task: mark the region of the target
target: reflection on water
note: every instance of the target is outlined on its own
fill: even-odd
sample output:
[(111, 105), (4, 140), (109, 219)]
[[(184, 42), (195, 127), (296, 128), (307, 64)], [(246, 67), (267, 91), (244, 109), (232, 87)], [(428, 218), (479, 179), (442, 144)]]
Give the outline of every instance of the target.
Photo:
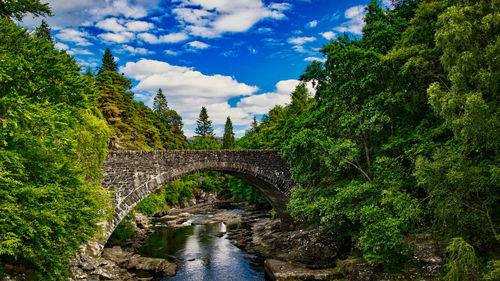
[(194, 280), (198, 281), (207, 280), (264, 280), (264, 275), (263, 260), (253, 255), (248, 254), (231, 244), (224, 233), (226, 232), (226, 225), (222, 223), (206, 225), (192, 225), (177, 229), (162, 227), (158, 227), (155, 232), (146, 240), (144, 245), (141, 249), (141, 254), (145, 256), (163, 258), (175, 262), (179, 265), (178, 270), (176, 275), (162, 279), (171, 281), (176, 280)]

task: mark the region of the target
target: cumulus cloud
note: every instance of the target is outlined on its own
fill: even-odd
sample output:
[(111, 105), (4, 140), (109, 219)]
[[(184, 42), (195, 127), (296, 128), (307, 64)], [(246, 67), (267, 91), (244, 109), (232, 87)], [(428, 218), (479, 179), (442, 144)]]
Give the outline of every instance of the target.
[(365, 24), (363, 20), (365, 15), (365, 6), (361, 5), (360, 5), (349, 8), (345, 11), (344, 15), (346, 19), (349, 19), (340, 26), (334, 28), (334, 29), (339, 32), (348, 32), (356, 34), (362, 34), (362, 30)]
[(63, 41), (68, 42), (72, 42), (78, 45), (83, 46), (87, 46), (92, 45), (92, 43), (88, 41), (88, 33), (84, 32), (74, 29), (64, 29), (59, 31), (60, 32), (55, 35), (55, 37)]
[[(143, 18), (148, 15), (148, 12), (153, 11), (158, 7), (159, 0), (108, 0), (104, 1), (100, 0), (81, 0), (77, 1), (59, 0), (46, 0), (52, 9), (55, 16), (46, 18), (46, 20), (50, 26), (63, 28), (90, 25), (95, 22), (98, 22), (110, 16), (117, 17), (123, 17), (133, 19)], [(33, 19), (31, 16), (26, 16), (23, 20), (24, 24), (31, 27), (38, 26), (42, 18)]]
[(246, 0), (242, 1), (222, 0), (213, 1), (199, 0), (179, 0), (180, 4), (178, 8), (173, 9), (172, 12), (180, 23), (185, 26), (186, 30), (192, 35), (207, 38), (212, 38), (219, 37), (225, 33), (246, 32), (258, 22), (265, 19), (273, 19), (278, 20), (286, 18), (284, 11), (291, 9), (291, 4), (287, 3), (273, 3), (267, 6), (260, 0)]
[(309, 28), (313, 28), (317, 26), (318, 22), (317, 20), (312, 20), (314, 21), (309, 21), (311, 22), (307, 23), (306, 27)]
[(326, 60), (326, 58), (310, 57), (308, 57), (303, 60), (305, 61), (310, 61), (310, 62), (314, 61), (325, 62)]
[(292, 44), (295, 51), (302, 53), (307, 53), (311, 51), (306, 50), (304, 46), (307, 43), (313, 42), (317, 39), (314, 37), (292, 37), (288, 39), (288, 43)]
[(288, 39), (288, 42), (295, 45), (302, 45), (306, 43), (315, 41), (317, 39), (314, 37), (293, 37)]
[(320, 33), (321, 36), (328, 40), (330, 40), (335, 39), (336, 35), (337, 34), (331, 31), (329, 31), (327, 32)]
[(93, 55), (93, 53), (88, 50), (79, 48), (72, 48), (71, 51), (74, 54), (89, 55)]
[(201, 107), (205, 105), (209, 113), (210, 117), (214, 124), (224, 124), (226, 117), (230, 115), (235, 125), (242, 125), (249, 124), (251, 120), (251, 116), (240, 108), (234, 108), (229, 105), (227, 101), (230, 98), (240, 96), (246, 96), (254, 94), (258, 89), (257, 87), (244, 84), (237, 81), (231, 77), (220, 75), (206, 75), (189, 67), (171, 65), (165, 62), (154, 60), (141, 59), (137, 62), (129, 62), (119, 70), (127, 76), (139, 81), (138, 85), (133, 89), (137, 94), (137, 96), (151, 106), (155, 94), (158, 88), (162, 88), (172, 108), (179, 112), (187, 125), (194, 124), (198, 116)]
[(197, 41), (193, 41), (186, 44), (186, 46), (193, 49), (206, 49), (210, 47), (210, 45), (203, 42)]
[(113, 1), (105, 1), (106, 5), (103, 7), (97, 7), (90, 9), (90, 13), (95, 16), (99, 16), (104, 17), (110, 15), (116, 16), (121, 15), (128, 18), (141, 18), (147, 16), (148, 14), (146, 7), (139, 5), (133, 5), (130, 1), (126, 0), (117, 0)]
[(108, 42), (117, 43), (124, 43), (132, 41), (135, 37), (135, 35), (133, 33), (129, 32), (122, 32), (118, 33), (103, 33), (98, 35), (100, 38)]
[(126, 30), (126, 29), (119, 20), (119, 19), (112, 17), (113, 18), (108, 18), (104, 20), (97, 22), (95, 26), (101, 29), (108, 31), (117, 32), (121, 32)]
[(144, 21), (130, 21), (126, 23), (127, 30), (135, 32), (141, 32), (149, 30), (154, 28), (154, 26), (152, 23)]
[(261, 27), (257, 29), (257, 32), (263, 34), (268, 34), (273, 32), (272, 28), (265, 27)]
[(180, 32), (176, 33), (171, 33), (158, 36), (155, 35), (150, 33), (141, 33), (137, 35), (137, 37), (148, 43), (152, 44), (169, 43), (178, 43), (186, 40), (190, 37), (185, 33), (183, 32)]
[(132, 55), (144, 55), (153, 54), (156, 52), (146, 49), (147, 48), (128, 46), (130, 45), (123, 45), (119, 52), (127, 52), (131, 54)]
[(54, 45), (56, 46), (54, 47), (60, 50), (68, 50), (69, 48), (70, 47), (66, 44), (60, 42), (56, 42)]
[[(280, 81), (276, 85), (276, 91), (257, 95), (253, 95), (248, 97), (243, 98), (239, 101), (237, 106), (246, 112), (253, 114), (265, 114), (276, 105), (285, 105), (290, 103), (290, 94), (295, 90), (296, 86), (300, 84), (299, 80), (292, 79)], [(311, 84), (306, 84), (308, 90), (313, 93), (314, 89), (312, 88)]]
[(179, 52), (171, 50), (164, 50), (165, 54), (173, 56), (176, 56), (180, 54)]

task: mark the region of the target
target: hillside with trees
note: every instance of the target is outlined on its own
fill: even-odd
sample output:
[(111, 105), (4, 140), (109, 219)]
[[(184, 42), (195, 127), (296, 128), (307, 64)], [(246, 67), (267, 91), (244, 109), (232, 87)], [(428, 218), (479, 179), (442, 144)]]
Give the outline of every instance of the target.
[(500, 151), (500, 112), (499, 108), (500, 70), (499, 3), (495, 1), (396, 1), (394, 10), (384, 10), (378, 1), (371, 1), (367, 8), (362, 39), (342, 35), (320, 50), (327, 62), (313, 62), (301, 77), (302, 82), (314, 82), (316, 94), (307, 93), (305, 86), (298, 86), (291, 96), (291, 103), (284, 107), (277, 106), (264, 116), (260, 124), (246, 134), (238, 143), (245, 148), (279, 149), (290, 164), (294, 180), (300, 185), (293, 190), (288, 210), (303, 227), (322, 227), (333, 235), (346, 237), (353, 243), (352, 247), (368, 261), (384, 264), (389, 271), (399, 268), (408, 258), (412, 250), (405, 243), (405, 236), (415, 233), (431, 232), (443, 241), (452, 241), (447, 248), (450, 254), (445, 269), (445, 280), (496, 280), (499, 276), (500, 187), (499, 183)]
[(108, 149), (115, 150), (152, 150), (175, 149), (185, 149), (189, 146), (182, 130), (183, 125), (182, 119), (176, 112), (168, 107), (168, 103), (165, 96), (160, 88), (155, 96), (153, 110), (143, 103), (134, 100), (134, 93), (129, 91), (131, 87), (131, 81), (117, 72), (117, 65), (110, 50), (106, 49), (102, 59), (102, 66), (99, 67), (96, 77), (96, 87), (99, 94), (98, 102), (98, 106), (113, 131)]

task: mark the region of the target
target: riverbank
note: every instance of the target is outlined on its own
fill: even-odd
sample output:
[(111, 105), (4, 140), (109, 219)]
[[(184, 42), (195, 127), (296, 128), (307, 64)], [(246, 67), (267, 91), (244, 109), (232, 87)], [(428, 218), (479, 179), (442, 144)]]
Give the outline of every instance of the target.
[[(271, 219), (271, 212), (262, 210), (246, 204), (237, 204), (226, 201), (217, 201), (214, 196), (212, 201), (196, 204), (187, 204), (173, 208), (167, 213), (162, 213), (152, 219), (137, 213), (132, 221), (137, 234), (119, 245), (110, 243), (106, 246), (101, 257), (94, 258), (80, 254), (72, 265), (73, 280), (159, 280), (165, 276), (175, 275), (179, 263), (186, 267), (186, 259), (191, 262), (202, 259), (198, 257), (174, 257), (170, 256), (158, 257), (154, 254), (148, 257), (141, 248), (146, 240), (153, 234), (156, 228), (161, 227), (173, 230), (194, 226), (193, 232), (206, 230), (196, 230), (198, 226), (217, 225), (217, 230), (211, 229), (204, 239), (224, 238), (247, 253), (265, 258), (264, 266), (267, 276), (272, 280), (351, 280), (355, 281), (408, 280), (439, 280), (444, 246), (429, 235), (415, 235), (406, 239), (414, 251), (412, 259), (405, 264), (403, 270), (397, 274), (386, 274), (380, 265), (366, 262), (362, 258), (354, 256), (346, 256), (345, 253), (353, 253), (355, 245), (352, 241), (345, 241), (322, 229), (310, 230), (281, 231), (280, 221)], [(154, 244), (152, 248), (159, 246)]]
[[(355, 255), (357, 245), (351, 241), (345, 241), (321, 229), (309, 230), (281, 231), (279, 220), (264, 219), (251, 223), (250, 227), (229, 232), (228, 237), (234, 240), (234, 244), (248, 252), (265, 257), (265, 269), (268, 276), (271, 280), (339, 280), (362, 281), (404, 280), (435, 281), (441, 280), (441, 271), (446, 244), (435, 239), (432, 235), (426, 234), (413, 235), (406, 238), (406, 242), (409, 248), (413, 253), (408, 261), (401, 265), (401, 269), (396, 273), (392, 274), (386, 273), (383, 267), (379, 264), (366, 262), (363, 258)], [(346, 252), (352, 254), (346, 256)]]

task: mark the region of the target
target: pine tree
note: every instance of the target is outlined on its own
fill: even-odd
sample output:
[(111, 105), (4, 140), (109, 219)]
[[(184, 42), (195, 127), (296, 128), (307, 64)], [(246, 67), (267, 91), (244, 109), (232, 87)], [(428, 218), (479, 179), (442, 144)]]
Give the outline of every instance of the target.
[(252, 124), (251, 125), (251, 131), (256, 131), (258, 126), (258, 123), (255, 115), (254, 115)]
[(235, 141), (232, 123), (230, 117), (227, 117), (227, 119), (225, 125), (225, 130), (223, 138), (223, 149), (233, 149), (235, 146)]
[(35, 29), (35, 33), (38, 38), (44, 38), (52, 42), (52, 38), (50, 34), (50, 28), (46, 22), (44, 21), (46, 20), (42, 20), (40, 26)]
[(114, 60), (114, 58), (109, 48), (108, 47), (105, 51), (105, 52), (102, 59), (102, 66), (99, 68), (98, 75), (106, 71), (117, 71), (117, 64)]
[(168, 104), (167, 100), (165, 96), (162, 92), (162, 90), (163, 89), (159, 88), (157, 94), (154, 99), (153, 107), (154, 111), (162, 115), (166, 114), (169, 111)]
[(206, 108), (202, 106), (201, 112), (200, 110), (199, 118), (197, 121), (197, 127), (195, 133), (201, 137), (213, 137), (214, 135), (212, 124), (212, 123), (209, 119)]
[(50, 7), (48, 3), (40, 3), (40, 0), (25, 0), (21, 1), (17, 0), (5, 0), (0, 2), (0, 18), (6, 17), (11, 19), (15, 19), (20, 22), (26, 14), (31, 13), (35, 17), (41, 16), (43, 17), (48, 16), (52, 16), (52, 12)]

